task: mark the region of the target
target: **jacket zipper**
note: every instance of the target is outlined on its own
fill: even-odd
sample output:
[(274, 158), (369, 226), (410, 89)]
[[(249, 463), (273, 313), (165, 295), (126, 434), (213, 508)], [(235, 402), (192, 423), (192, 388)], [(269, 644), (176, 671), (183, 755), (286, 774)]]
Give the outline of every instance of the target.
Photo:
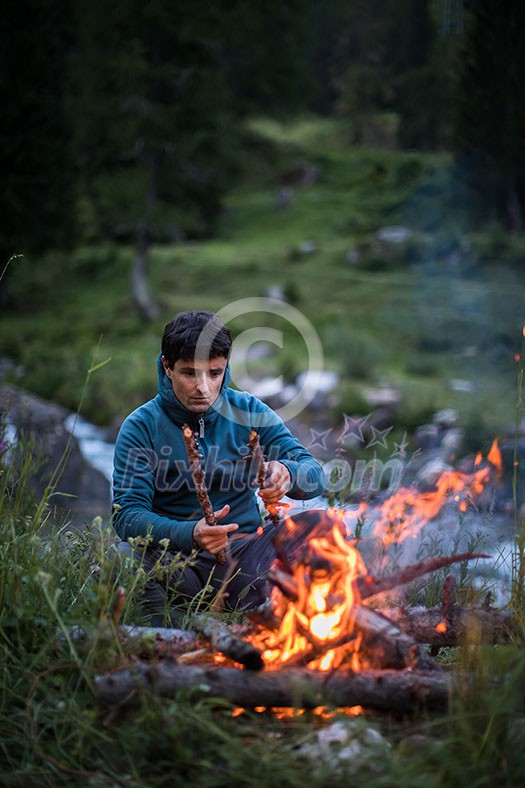
[(204, 418), (201, 416), (199, 419), (199, 438), (201, 438), (201, 439), (205, 437), (205, 425)]

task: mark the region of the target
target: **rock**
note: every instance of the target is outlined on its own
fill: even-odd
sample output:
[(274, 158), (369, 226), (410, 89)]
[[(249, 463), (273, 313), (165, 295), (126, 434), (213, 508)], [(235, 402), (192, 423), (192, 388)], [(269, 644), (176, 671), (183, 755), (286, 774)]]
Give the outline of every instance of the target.
[(388, 407), (395, 408), (399, 403), (401, 399), (401, 395), (399, 391), (393, 387), (389, 386), (377, 387), (379, 388), (365, 387), (361, 390), (362, 395), (367, 403), (371, 407)]
[(314, 241), (308, 240), (299, 243), (299, 252), (304, 255), (308, 255), (313, 253), (317, 251), (317, 246)]
[(446, 454), (449, 456), (453, 455), (457, 457), (463, 445), (464, 431), (460, 428), (453, 428), (445, 431), (441, 439), (441, 446)]
[(390, 246), (398, 246), (407, 242), (414, 234), (412, 230), (402, 226), (394, 225), (396, 226), (388, 226), (380, 229), (376, 234), (376, 239), (380, 244)]
[(424, 451), (437, 448), (439, 446), (440, 438), (440, 431), (438, 426), (434, 424), (425, 424), (427, 425), (422, 425), (417, 428), (414, 435), (414, 445), (417, 450)]
[(462, 392), (469, 393), (475, 391), (475, 384), (471, 381), (463, 379), (451, 379), (449, 382), (449, 386), (451, 390), (458, 392)]
[(355, 248), (351, 248), (353, 249), (348, 250), (346, 254), (346, 260), (349, 264), (354, 265), (359, 264), (361, 257), (359, 250)]
[(336, 372), (327, 370), (318, 370), (320, 371), (303, 372), (298, 375), (295, 382), (296, 386), (300, 389), (304, 389), (305, 396), (316, 392), (323, 393), (329, 393), (335, 389), (339, 382), (339, 377)]
[(50, 503), (65, 511), (81, 512), (89, 517), (97, 515), (109, 516), (110, 504), (110, 483), (100, 471), (93, 468), (82, 454), (78, 440), (72, 436), (66, 426), (67, 419), (75, 414), (60, 406), (46, 401), (27, 391), (10, 386), (0, 386), (0, 415), (10, 424), (13, 437), (17, 443), (26, 439), (34, 442), (38, 468), (31, 482), (31, 490), (37, 500), (41, 498), (55, 471), (67, 454), (67, 459)]
[(284, 302), (286, 300), (283, 289), (280, 285), (274, 284), (276, 285), (271, 285), (267, 288), (265, 293), (265, 297), (276, 300)]
[(330, 762), (336, 771), (349, 770), (354, 773), (367, 769), (376, 773), (382, 770), (385, 759), (389, 752), (391, 746), (384, 737), (374, 728), (363, 725), (362, 721), (338, 720), (316, 732), (315, 738), (311, 741), (305, 742), (296, 752), (296, 757), (301, 757), (320, 763)]
[(458, 418), (458, 413), (456, 409), (450, 408), (446, 408), (436, 412), (433, 417), (433, 423), (437, 425), (442, 428), (446, 428), (453, 427), (457, 424)]
[(424, 487), (429, 488), (433, 488), (441, 475), (446, 471), (452, 470), (452, 467), (440, 458), (433, 458), (424, 464), (419, 470), (416, 477), (416, 481)]

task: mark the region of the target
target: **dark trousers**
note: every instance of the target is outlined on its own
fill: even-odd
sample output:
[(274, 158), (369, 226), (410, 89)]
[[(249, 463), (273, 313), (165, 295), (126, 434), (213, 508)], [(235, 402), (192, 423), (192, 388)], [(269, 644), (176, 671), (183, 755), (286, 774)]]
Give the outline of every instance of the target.
[(276, 555), (271, 538), (275, 532), (274, 526), (268, 526), (262, 534), (236, 534), (230, 537), (227, 553), (227, 562), (221, 566), (213, 555), (204, 551), (199, 552), (195, 558), (165, 551), (158, 547), (149, 548), (142, 551), (133, 550), (127, 542), (119, 543), (120, 554), (132, 553), (138, 565), (142, 567), (147, 577), (142, 600), (143, 611), (149, 618), (152, 625), (168, 624), (179, 618), (181, 609), (206, 609), (220, 591), (224, 609), (232, 610), (245, 610), (254, 608), (263, 603), (270, 593), (265, 575)]

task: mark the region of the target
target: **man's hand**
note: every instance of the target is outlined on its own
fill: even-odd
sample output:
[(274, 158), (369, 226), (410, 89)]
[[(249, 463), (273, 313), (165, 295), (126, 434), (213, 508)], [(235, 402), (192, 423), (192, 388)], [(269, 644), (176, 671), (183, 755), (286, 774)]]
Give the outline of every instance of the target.
[(266, 474), (263, 488), (258, 492), (265, 504), (271, 504), (279, 502), (282, 497), (291, 488), (291, 479), (290, 474), (285, 465), (277, 461), (265, 462), (265, 468)]
[[(210, 553), (216, 555), (227, 547), (229, 533), (238, 529), (238, 524), (234, 523), (209, 526), (203, 517), (196, 524), (193, 531), (193, 539), (197, 547)], [(214, 512), (216, 518), (221, 519), (229, 513), (230, 509), (230, 505), (226, 505), (219, 510)]]

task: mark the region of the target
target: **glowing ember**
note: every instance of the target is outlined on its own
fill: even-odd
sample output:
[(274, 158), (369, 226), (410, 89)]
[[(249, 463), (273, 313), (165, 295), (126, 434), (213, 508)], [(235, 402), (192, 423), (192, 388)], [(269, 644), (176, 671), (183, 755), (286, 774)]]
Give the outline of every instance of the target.
[[(269, 707), (259, 706), (254, 708), (253, 711), (260, 714), (270, 711), (273, 717), (282, 720), (295, 719), (304, 715), (309, 711), (313, 715), (324, 721), (332, 720), (336, 715), (343, 715), (352, 717), (361, 716), (364, 712), (363, 706), (358, 705), (347, 707), (339, 707), (334, 709), (330, 709), (324, 706), (318, 706), (308, 710), (304, 708), (284, 707)], [(232, 717), (238, 717), (249, 712), (243, 707), (235, 707), (231, 713)]]
[(445, 633), (447, 630), (447, 624), (443, 621), (441, 622), (440, 622), (436, 625), (435, 629), (437, 633)]

